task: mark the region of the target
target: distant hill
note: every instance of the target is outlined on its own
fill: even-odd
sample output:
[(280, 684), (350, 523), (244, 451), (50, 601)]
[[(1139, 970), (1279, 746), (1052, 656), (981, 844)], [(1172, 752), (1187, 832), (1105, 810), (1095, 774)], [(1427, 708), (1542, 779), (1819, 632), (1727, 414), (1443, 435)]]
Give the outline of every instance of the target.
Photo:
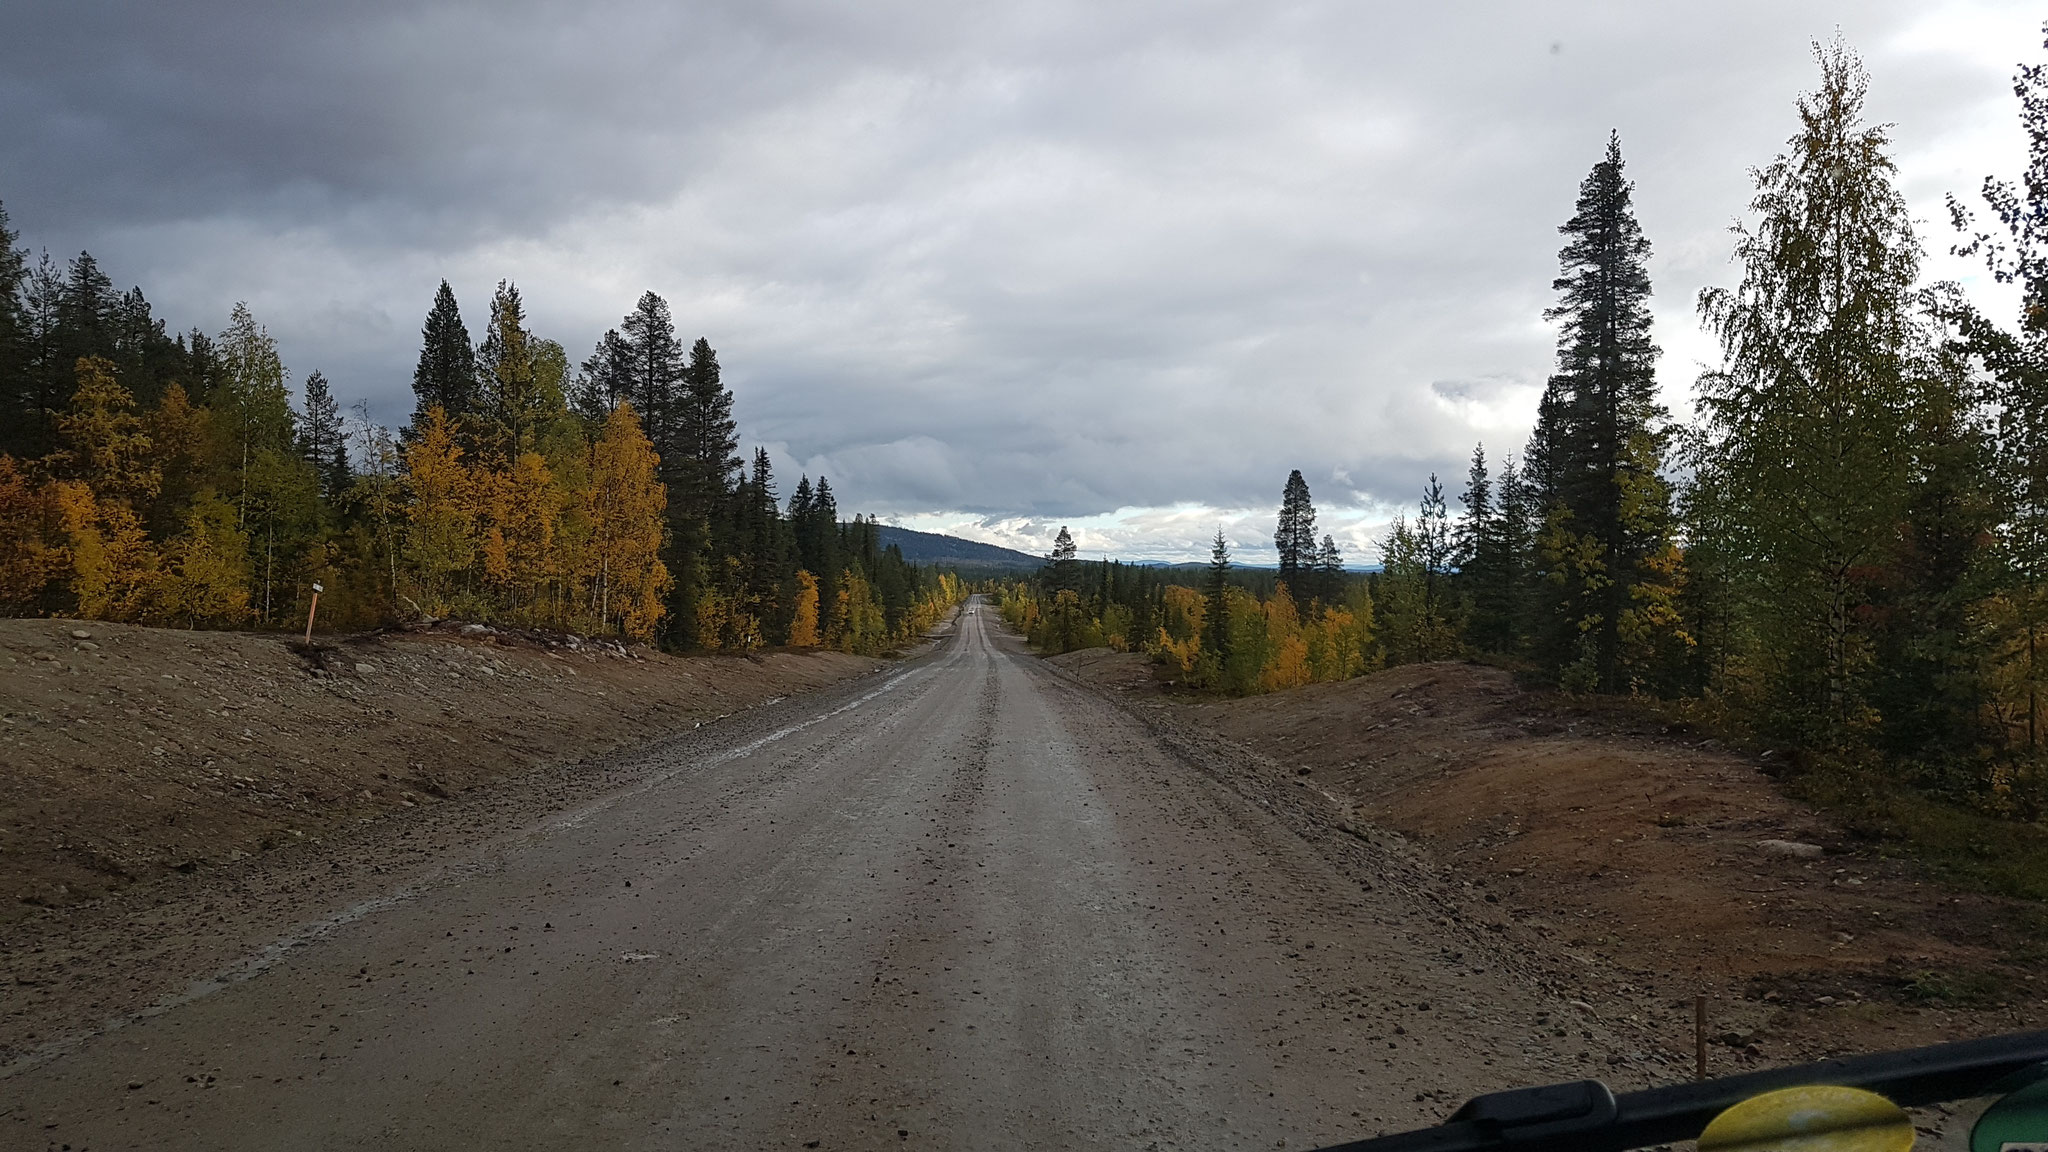
[[(1035, 571), (1044, 565), (1045, 557), (942, 534), (930, 533), (886, 525), (877, 525), (881, 547), (897, 544), (907, 561), (922, 565), (937, 565), (976, 569), (1015, 571)], [(1136, 566), (1181, 572), (1205, 570), (1208, 562), (1123, 561)], [(1249, 565), (1232, 561), (1233, 570), (1249, 572), (1275, 572), (1274, 565)], [(1358, 574), (1380, 571), (1380, 564), (1346, 565), (1347, 572)]]
[(1035, 570), (1044, 563), (1043, 558), (1015, 550), (940, 534), (923, 532), (887, 525), (878, 525), (879, 543), (885, 548), (893, 544), (900, 548), (905, 560), (922, 565), (942, 565), (981, 569)]

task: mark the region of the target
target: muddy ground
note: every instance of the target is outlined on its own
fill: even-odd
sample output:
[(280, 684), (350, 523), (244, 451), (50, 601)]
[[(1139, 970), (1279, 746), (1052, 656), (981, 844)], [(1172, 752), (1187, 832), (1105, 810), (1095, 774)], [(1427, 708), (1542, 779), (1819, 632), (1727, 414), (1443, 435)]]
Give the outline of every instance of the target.
[(1711, 1064), (1725, 1073), (1819, 1057), (2048, 1025), (2048, 953), (2039, 906), (1951, 889), (1781, 793), (1769, 758), (1750, 757), (1646, 715), (1520, 690), (1502, 670), (1460, 662), (1407, 666), (1349, 681), (1236, 701), (1176, 694), (1136, 655), (1089, 649), (1047, 662), (1116, 698), (1160, 727), (1240, 747), (1262, 764), (1272, 785), (1300, 791), (1329, 824), (1390, 828), (1423, 848), (1463, 895), (1457, 912), (1529, 951), (1560, 955), (1581, 969), (1589, 989), (1634, 1003), (1670, 1055), (1691, 1056), (1694, 995), (1710, 997)]

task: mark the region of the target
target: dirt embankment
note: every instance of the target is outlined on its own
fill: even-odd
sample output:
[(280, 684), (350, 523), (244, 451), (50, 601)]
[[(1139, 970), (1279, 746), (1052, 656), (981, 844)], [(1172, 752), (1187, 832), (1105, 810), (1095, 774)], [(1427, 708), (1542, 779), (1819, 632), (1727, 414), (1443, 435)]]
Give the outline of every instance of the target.
[(1355, 680), (1235, 701), (1188, 697), (1167, 691), (1141, 657), (1091, 650), (1055, 658), (1054, 663), (1161, 720), (1240, 745), (1270, 772), (1324, 797), (1331, 822), (1357, 821), (1390, 828), (1427, 847), (1463, 898), (1464, 914), (1531, 948), (1560, 955), (1646, 1020), (1659, 1021), (1673, 1049), (1690, 1051), (1693, 994), (1709, 995), (1719, 1068), (1761, 1066), (1838, 1051), (1891, 1047), (2048, 1024), (2048, 909), (1947, 888), (1782, 794), (1762, 762), (1625, 708), (1588, 708), (1558, 697), (1521, 691), (1500, 669), (1453, 663), (1406, 666)]
[(572, 762), (873, 669), (878, 661), (830, 653), (776, 653), (744, 658), (676, 658), (641, 649), (565, 637), (541, 639), (479, 628), (321, 640), (313, 651), (275, 634), (188, 632), (90, 622), (12, 619), (0, 623), (0, 922), (93, 898), (173, 870), (188, 872), (448, 797), (536, 766)]

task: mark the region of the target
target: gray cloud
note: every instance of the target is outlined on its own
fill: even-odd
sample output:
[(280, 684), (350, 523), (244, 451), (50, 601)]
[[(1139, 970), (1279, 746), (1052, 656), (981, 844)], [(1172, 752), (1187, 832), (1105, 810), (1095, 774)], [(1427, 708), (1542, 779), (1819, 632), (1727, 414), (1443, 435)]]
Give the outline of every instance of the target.
[(520, 281), (539, 328), (580, 358), (646, 287), (668, 296), (682, 326), (719, 346), (748, 440), (770, 444), (783, 471), (829, 472), (847, 507), (993, 528), (1090, 517), (1131, 553), (1185, 548), (1186, 521), (1253, 523), (1298, 466), (1324, 503), (1357, 509), (1356, 532), (1414, 496), (1428, 471), (1458, 476), (1474, 439), (1500, 457), (1524, 438), (1554, 341), (1543, 321), (1561, 222), (1610, 128), (1620, 129), (1652, 243), (1667, 394), (1676, 402), (1710, 349), (1691, 318), (1697, 288), (1729, 277), (1727, 227), (1748, 200), (1747, 168), (1768, 160), (1793, 129), (1792, 99), (1814, 81), (1806, 44), (1840, 27), (1870, 63), (1875, 118), (1897, 122), (1903, 181), (1936, 251), (1947, 246), (1938, 198), (2020, 162), (2007, 84), (2013, 62), (2039, 56), (2037, 17), (2017, 5), (1870, 3), (1360, 5), (617, 3), (66, 4), (15, 12), (0, 54), (0, 194), (29, 240), (61, 253), (88, 246), (122, 282), (139, 282), (173, 324), (219, 328), (232, 301), (247, 298), (299, 371), (317, 367), (387, 420), (402, 417), (418, 328), (439, 277), (450, 278), (475, 324), (498, 277)]

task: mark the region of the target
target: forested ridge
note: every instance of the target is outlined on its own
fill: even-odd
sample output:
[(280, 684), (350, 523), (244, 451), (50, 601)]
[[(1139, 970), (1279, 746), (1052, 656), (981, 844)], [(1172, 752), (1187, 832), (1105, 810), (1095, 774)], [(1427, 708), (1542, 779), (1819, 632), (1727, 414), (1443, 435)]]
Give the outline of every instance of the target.
[(843, 523), (828, 479), (801, 477), (785, 506), (765, 449), (742, 461), (730, 393), (708, 340), (683, 348), (663, 299), (649, 291), (577, 368), (559, 343), (530, 332), (518, 287), (500, 282), (480, 341), (474, 341), (444, 281), (423, 324), (412, 420), (396, 433), (345, 413), (321, 372), (308, 372), (294, 388), (275, 341), (241, 304), (220, 333), (169, 333), (138, 288), (119, 293), (89, 253), (58, 267), (46, 253), (34, 264), (0, 209), (0, 614), (70, 616), (188, 627), (301, 628), (317, 583), (319, 626), (341, 630), (447, 616), (654, 639), (683, 650), (742, 651), (778, 644), (877, 654), (930, 628), (962, 594), (955, 577), (906, 563), (863, 516)]
[(1798, 128), (1782, 154), (1752, 172), (1755, 194), (1733, 236), (1738, 284), (1701, 293), (1697, 313), (1721, 346), (1722, 364), (1699, 379), (1695, 420), (1678, 422), (1657, 401), (1647, 240), (1636, 218), (1618, 134), (1593, 166), (1564, 225), (1556, 294), (1557, 352), (1531, 437), (1518, 456), (1495, 461), (1475, 447), (1455, 514), (1437, 476), (1427, 478), (1418, 515), (1398, 517), (1382, 541), (1379, 573), (1345, 574), (1334, 541), (1315, 539), (1313, 504), (1299, 470), (1285, 484), (1275, 538), (1280, 573), (1266, 596), (1236, 578), (1220, 531), (1206, 580), (1077, 563), (1065, 529), (1039, 579), (1003, 587), (1005, 615), (1050, 652), (1100, 643), (1149, 653), (1189, 684), (1240, 694), (1350, 676), (1384, 665), (1449, 658), (1490, 659), (1566, 691), (1677, 700), (1681, 711), (1838, 764), (1883, 766), (1886, 781), (2029, 822), (2048, 813), (2048, 717), (2040, 711), (2048, 609), (2048, 65), (2022, 66), (2013, 85), (2031, 148), (2019, 183), (1985, 179), (1981, 210), (1951, 195), (1952, 248), (2023, 291), (2023, 312), (2012, 325), (1980, 311), (1952, 284), (1921, 284), (1922, 244), (1895, 183), (1888, 127), (1865, 123), (1866, 72), (1840, 41), (1816, 48), (1820, 86), (1797, 100)]

